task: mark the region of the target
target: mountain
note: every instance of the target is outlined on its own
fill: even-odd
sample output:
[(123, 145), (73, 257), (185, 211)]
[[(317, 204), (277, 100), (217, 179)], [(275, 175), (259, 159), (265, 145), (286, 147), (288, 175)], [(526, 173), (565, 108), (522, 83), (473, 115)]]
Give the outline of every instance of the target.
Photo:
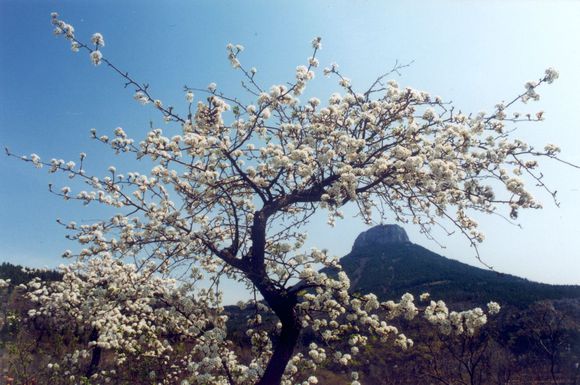
[(524, 307), (535, 301), (549, 299), (580, 298), (580, 285), (553, 285), (538, 283), (514, 276), (471, 266), (442, 256), (411, 242), (403, 228), (397, 225), (378, 225), (360, 234), (355, 241), (351, 252), (342, 258), (340, 262), (351, 281), (351, 291), (365, 293), (373, 292), (382, 300), (399, 298), (404, 292), (409, 292), (417, 296), (424, 292), (429, 292), (434, 299), (441, 299), (453, 303), (484, 304), (491, 300), (520, 307)]

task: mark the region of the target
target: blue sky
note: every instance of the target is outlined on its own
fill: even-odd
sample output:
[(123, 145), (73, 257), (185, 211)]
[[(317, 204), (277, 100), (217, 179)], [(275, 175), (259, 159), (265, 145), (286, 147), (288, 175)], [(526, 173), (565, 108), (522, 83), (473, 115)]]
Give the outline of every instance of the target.
[[(244, 44), (243, 64), (258, 67), (258, 79), (266, 85), (292, 80), (294, 68), (309, 57), (312, 37), (323, 36), (323, 48), (319, 57), (323, 67), (335, 61), (361, 90), (396, 62), (415, 62), (397, 79), (401, 85), (422, 89), (451, 100), (464, 111), (490, 110), (498, 101), (510, 99), (523, 90), (524, 82), (540, 77), (550, 65), (560, 70), (560, 79), (542, 90), (539, 103), (518, 106), (523, 111), (546, 110), (546, 122), (519, 125), (517, 135), (540, 147), (549, 142), (561, 145), (565, 159), (580, 164), (580, 129), (577, 115), (580, 110), (580, 47), (577, 42), (580, 31), (580, 2), (488, 1), (389, 2), (385, 1), (303, 1), (283, 2), (261, 1), (49, 1), (0, 0), (0, 144), (17, 153), (76, 160), (80, 151), (87, 152), (87, 168), (101, 175), (111, 163), (130, 169), (133, 163), (115, 156), (88, 138), (91, 127), (108, 134), (119, 125), (137, 140), (146, 132), (150, 121), (170, 132), (176, 127), (165, 127), (157, 111), (132, 101), (132, 90), (123, 89), (123, 80), (103, 66), (94, 68), (86, 53), (72, 54), (66, 41), (51, 34), (50, 11), (59, 11), (61, 18), (75, 26), (77, 38), (87, 41), (94, 32), (101, 32), (106, 39), (105, 56), (139, 80), (150, 84), (154, 95), (177, 108), (185, 108), (182, 85), (203, 87), (212, 81), (229, 94), (240, 94), (239, 75), (227, 62), (225, 47), (228, 42)], [(523, 212), (520, 219), (521, 229), (494, 217), (479, 220), (487, 238), (480, 250), (482, 257), (497, 270), (548, 283), (580, 284), (580, 171), (549, 161), (544, 166), (547, 183), (558, 191), (561, 207), (556, 209), (549, 196), (538, 189), (531, 189), (545, 204), (544, 210)], [(68, 203), (48, 193), (47, 184), (64, 185), (68, 181), (2, 155), (0, 165), (0, 260), (35, 266), (55, 266), (62, 262), (59, 256), (66, 248), (73, 248), (54, 219), (88, 221), (104, 216), (99, 208)], [(343, 220), (333, 230), (325, 226), (325, 218), (316, 218), (311, 227), (309, 245), (329, 249), (334, 255), (345, 255), (364, 225), (353, 219)], [(473, 251), (463, 237), (437, 234), (444, 250), (418, 233), (412, 226), (405, 226), (412, 240), (445, 255), (477, 266)], [(319, 73), (308, 93), (324, 100), (337, 86)]]

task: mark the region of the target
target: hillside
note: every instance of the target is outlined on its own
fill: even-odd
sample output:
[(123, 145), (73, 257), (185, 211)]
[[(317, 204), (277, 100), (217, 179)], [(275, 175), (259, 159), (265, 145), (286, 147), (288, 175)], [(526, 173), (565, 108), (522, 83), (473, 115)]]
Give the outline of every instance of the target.
[(10, 279), (12, 285), (15, 286), (27, 283), (35, 277), (38, 277), (44, 281), (52, 281), (61, 279), (62, 275), (61, 273), (55, 270), (29, 268), (18, 265), (14, 265), (7, 262), (0, 263), (0, 279)]
[(457, 303), (482, 304), (492, 300), (507, 304), (523, 307), (539, 300), (553, 300), (569, 298), (580, 298), (580, 285), (553, 285), (538, 283), (514, 276), (471, 266), (442, 256), (411, 242), (402, 227), (395, 225), (380, 225), (360, 234), (353, 245), (352, 251), (341, 259), (341, 264), (351, 280), (352, 290), (364, 293), (374, 292), (382, 299), (394, 299), (407, 292), (417, 295), (427, 291), (435, 298)]

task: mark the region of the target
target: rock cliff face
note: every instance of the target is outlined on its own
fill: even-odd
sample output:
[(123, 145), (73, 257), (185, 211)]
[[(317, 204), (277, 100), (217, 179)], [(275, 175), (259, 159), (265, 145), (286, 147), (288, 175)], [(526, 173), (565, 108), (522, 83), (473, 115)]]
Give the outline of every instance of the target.
[(397, 225), (378, 225), (360, 234), (355, 241), (352, 250), (362, 249), (371, 246), (383, 245), (387, 246), (396, 243), (410, 243), (409, 239), (404, 229)]

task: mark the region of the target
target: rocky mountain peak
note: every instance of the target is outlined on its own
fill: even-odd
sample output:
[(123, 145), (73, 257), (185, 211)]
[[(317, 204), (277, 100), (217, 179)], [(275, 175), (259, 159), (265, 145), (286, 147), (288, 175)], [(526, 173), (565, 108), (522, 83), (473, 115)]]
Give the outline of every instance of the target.
[(383, 245), (387, 245), (395, 243), (410, 243), (409, 239), (405, 231), (401, 226), (390, 224), (385, 225), (381, 224), (373, 227), (359, 235), (356, 239), (353, 246), (353, 250), (370, 246)]

